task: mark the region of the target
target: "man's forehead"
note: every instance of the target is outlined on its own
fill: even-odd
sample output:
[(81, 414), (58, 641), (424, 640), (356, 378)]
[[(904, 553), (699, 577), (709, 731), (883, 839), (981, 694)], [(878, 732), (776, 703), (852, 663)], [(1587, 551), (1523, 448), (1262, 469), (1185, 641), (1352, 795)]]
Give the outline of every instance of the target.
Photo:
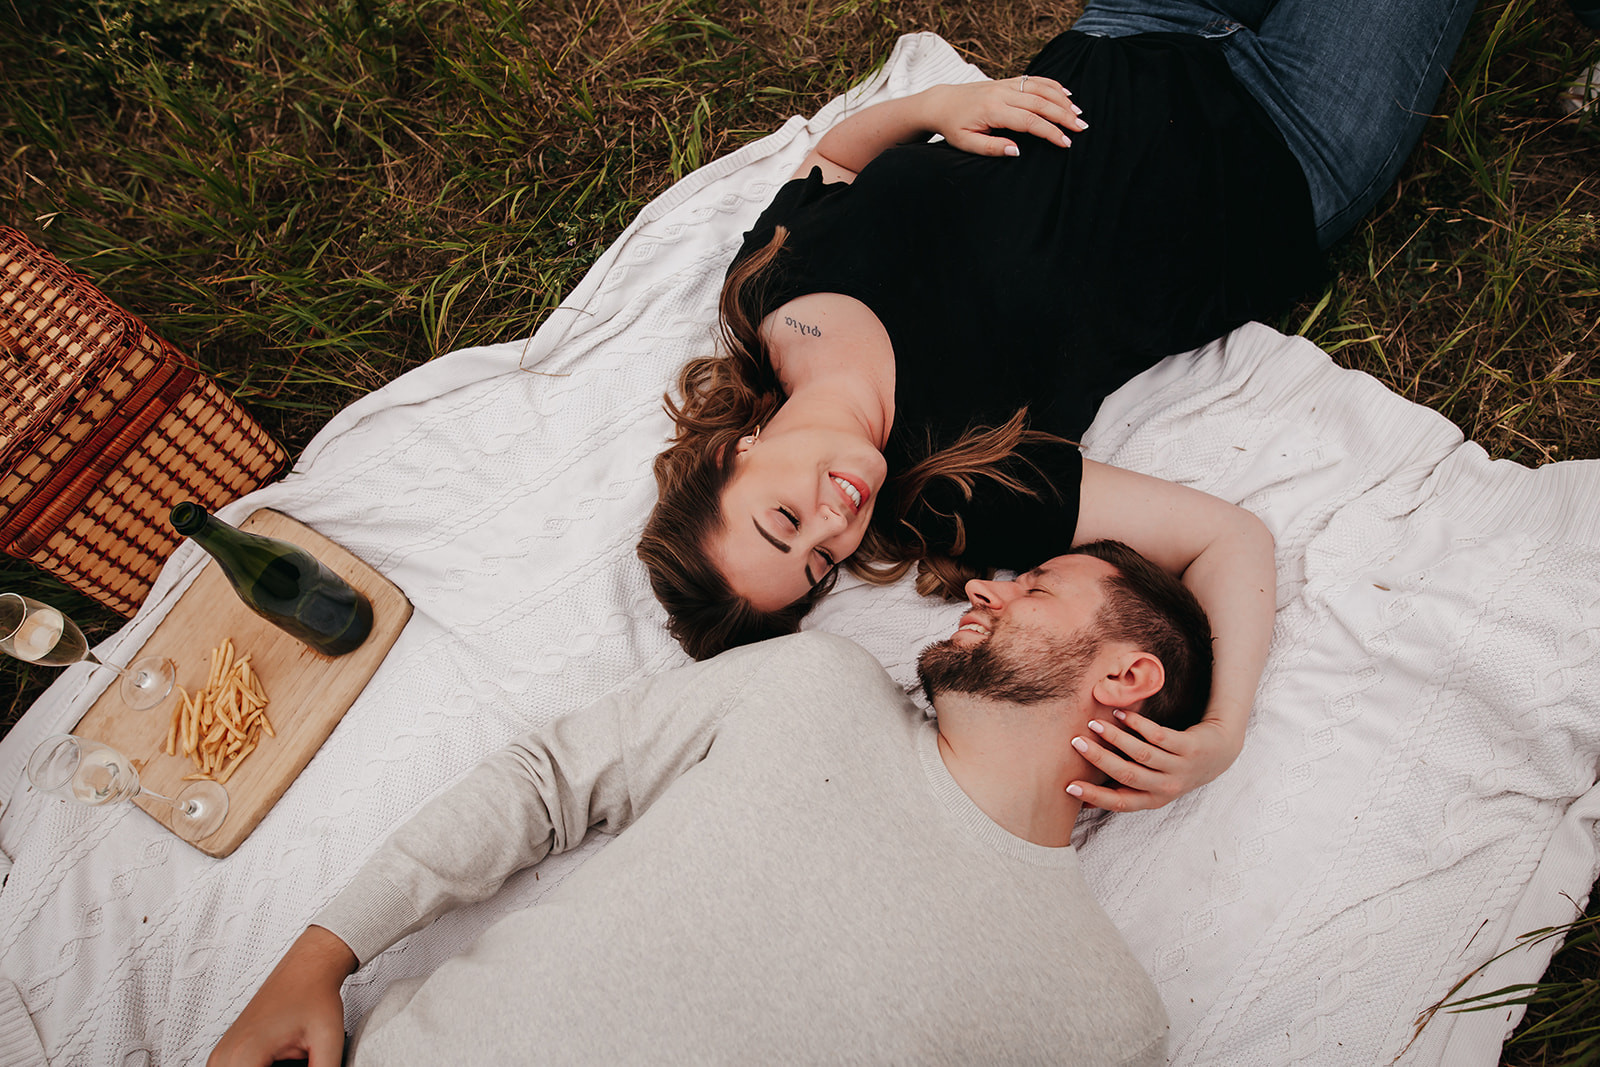
[(1052, 558), (1017, 576), (1017, 582), (1037, 582), (1046, 584), (1091, 578), (1097, 581), (1115, 574), (1117, 569), (1108, 562), (1084, 553), (1072, 553)]

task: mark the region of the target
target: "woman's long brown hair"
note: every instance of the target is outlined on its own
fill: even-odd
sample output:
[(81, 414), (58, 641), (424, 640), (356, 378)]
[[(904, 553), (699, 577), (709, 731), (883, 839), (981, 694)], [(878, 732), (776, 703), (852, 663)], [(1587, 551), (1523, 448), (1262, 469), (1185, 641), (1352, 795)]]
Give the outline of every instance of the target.
[[(787, 239), (787, 229), (779, 225), (768, 244), (736, 265), (729, 273), (718, 300), (722, 354), (697, 358), (685, 366), (676, 385), (682, 401), (666, 394), (663, 403), (675, 426), (670, 445), (654, 462), (659, 497), (641, 537), (638, 554), (645, 563), (654, 592), (668, 612), (670, 632), (697, 661), (735, 646), (796, 631), (800, 620), (833, 585), (833, 572), (800, 600), (776, 612), (760, 612), (738, 595), (711, 562), (705, 546), (722, 527), (721, 494), (732, 475), (738, 442), (772, 417), (786, 398), (750, 308), (760, 306), (760, 287)], [(917, 508), (930, 509), (925, 493), (936, 485), (952, 487), (962, 501), (970, 501), (979, 480), (992, 480), (1015, 492), (1034, 495), (1059, 493), (1043, 472), (1030, 466), (1028, 477), (1018, 476), (1007, 462), (1023, 443), (1061, 439), (1028, 427), (1025, 407), (1000, 426), (971, 428), (952, 445), (931, 453), (904, 472), (892, 473), (860, 548), (842, 564), (870, 584), (891, 584), (917, 565), (917, 592), (957, 599), (978, 571), (960, 560), (967, 536), (959, 511), (947, 516), (956, 531), (948, 553), (932, 548), (910, 520)]]

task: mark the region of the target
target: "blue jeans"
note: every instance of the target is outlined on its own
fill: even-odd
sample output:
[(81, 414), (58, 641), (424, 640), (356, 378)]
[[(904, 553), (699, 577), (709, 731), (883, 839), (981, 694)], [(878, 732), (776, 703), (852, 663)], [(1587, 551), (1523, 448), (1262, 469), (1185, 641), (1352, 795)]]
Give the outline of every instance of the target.
[(1476, 0), (1092, 0), (1072, 29), (1110, 37), (1146, 32), (1181, 32), (1217, 39), (1236, 78), (1270, 115), (1306, 173), (1321, 246), (1326, 247), (1349, 231), (1393, 183), (1429, 117)]

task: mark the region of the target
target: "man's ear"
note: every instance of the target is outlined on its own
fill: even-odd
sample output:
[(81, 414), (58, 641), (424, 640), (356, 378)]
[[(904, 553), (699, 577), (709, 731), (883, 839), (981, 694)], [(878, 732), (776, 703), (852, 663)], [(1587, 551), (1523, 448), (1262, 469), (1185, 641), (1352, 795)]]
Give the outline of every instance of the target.
[(1116, 653), (1105, 662), (1101, 673), (1093, 688), (1093, 695), (1098, 702), (1109, 707), (1127, 709), (1160, 691), (1165, 683), (1164, 667), (1155, 655), (1144, 651), (1128, 649)]

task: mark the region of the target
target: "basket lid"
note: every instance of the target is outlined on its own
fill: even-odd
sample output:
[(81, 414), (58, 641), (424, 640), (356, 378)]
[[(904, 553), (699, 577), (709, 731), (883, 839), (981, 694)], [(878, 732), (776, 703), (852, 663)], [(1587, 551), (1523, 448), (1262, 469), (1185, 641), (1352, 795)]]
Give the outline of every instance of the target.
[(100, 368), (104, 356), (119, 343), (128, 327), (126, 314), (82, 277), (13, 228), (0, 226), (0, 468), (5, 470), (18, 450), (48, 431), (61, 407)]

